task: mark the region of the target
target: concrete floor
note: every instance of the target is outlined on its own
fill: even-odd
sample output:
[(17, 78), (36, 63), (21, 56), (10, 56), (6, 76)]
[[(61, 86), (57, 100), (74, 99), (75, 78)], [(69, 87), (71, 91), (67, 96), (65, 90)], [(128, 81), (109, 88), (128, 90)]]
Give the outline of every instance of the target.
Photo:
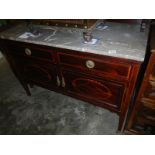
[(87, 135), (94, 134), (107, 135), (116, 134), (118, 123), (118, 116), (114, 113), (102, 108), (92, 105), (88, 103), (71, 98), (42, 88), (35, 86), (31, 91), (33, 96), (29, 97), (27, 96), (24, 90), (13, 74), (4, 58), (1, 58), (0, 61), (0, 134), (21, 134), (35, 134), (40, 135), (49, 134), (67, 135), (71, 134), (78, 135)]

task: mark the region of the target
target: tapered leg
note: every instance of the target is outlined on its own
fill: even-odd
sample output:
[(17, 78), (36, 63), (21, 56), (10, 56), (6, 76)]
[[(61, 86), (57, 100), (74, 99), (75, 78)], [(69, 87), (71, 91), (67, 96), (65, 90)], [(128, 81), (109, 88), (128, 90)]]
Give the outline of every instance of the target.
[(29, 89), (28, 85), (24, 84), (23, 86), (25, 90), (27, 95), (30, 96), (31, 96), (31, 93)]
[(33, 89), (34, 85), (30, 83), (29, 85), (31, 89), (32, 87)]
[(123, 118), (119, 118), (118, 131), (116, 132), (123, 132), (124, 128), (124, 123), (122, 119)]
[(5, 54), (5, 58), (8, 60), (10, 67), (12, 70), (14, 74), (21, 84), (25, 90), (28, 96), (32, 96), (31, 95), (28, 85), (23, 79), (23, 78), (20, 73), (20, 72), (17, 68), (16, 64), (15, 63), (12, 59), (12, 58), (6, 55)]
[(27, 83), (22, 80), (17, 76), (17, 80), (18, 79), (20, 83), (23, 87), (26, 92), (27, 95), (30, 96), (31, 96), (31, 93)]
[(14, 73), (17, 78), (25, 90), (27, 95), (30, 96), (31, 96), (31, 92), (30, 91), (27, 83), (21, 78), (20, 74), (17, 73), (19, 72), (16, 72), (13, 70)]

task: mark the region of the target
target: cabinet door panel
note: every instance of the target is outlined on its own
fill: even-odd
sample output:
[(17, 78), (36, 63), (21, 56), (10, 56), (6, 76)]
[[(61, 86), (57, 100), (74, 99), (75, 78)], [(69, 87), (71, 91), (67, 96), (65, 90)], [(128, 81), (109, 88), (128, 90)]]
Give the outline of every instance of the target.
[(25, 76), (25, 78), (27, 78), (31, 80), (40, 82), (44, 81), (42, 82), (47, 83), (51, 81), (52, 79), (51, 73), (49, 69), (48, 70), (45, 66), (41, 66), (37, 64), (27, 64), (29, 65), (24, 65), (23, 69), (23, 73)]
[(22, 59), (18, 60), (15, 60), (16, 65), (17, 63), (18, 69), (25, 80), (31, 83), (31, 82), (37, 84), (42, 84), (40, 85), (55, 87), (56, 85), (56, 70), (54, 66), (50, 64), (48, 64), (44, 65), (43, 63), (39, 63), (36, 61), (34, 61), (26, 59)]
[(92, 77), (91, 76), (77, 73), (74, 73), (70, 71), (63, 70), (62, 73), (66, 83), (65, 88), (66, 88), (68, 92), (75, 94), (84, 98), (95, 102), (100, 104), (100, 106), (105, 105), (106, 105), (114, 109), (119, 111), (121, 103), (121, 98), (122, 100), (124, 90), (124, 86), (123, 84), (115, 83), (101, 79), (97, 79)]

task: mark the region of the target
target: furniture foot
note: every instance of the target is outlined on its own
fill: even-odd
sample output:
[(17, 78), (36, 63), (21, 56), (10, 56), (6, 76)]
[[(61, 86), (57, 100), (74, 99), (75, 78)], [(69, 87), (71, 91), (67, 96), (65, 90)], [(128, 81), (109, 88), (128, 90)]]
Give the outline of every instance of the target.
[(30, 88), (33, 88), (35, 86), (33, 84), (29, 84)]
[(23, 86), (25, 90), (27, 95), (30, 96), (31, 96), (31, 93), (29, 89), (28, 85), (23, 85)]

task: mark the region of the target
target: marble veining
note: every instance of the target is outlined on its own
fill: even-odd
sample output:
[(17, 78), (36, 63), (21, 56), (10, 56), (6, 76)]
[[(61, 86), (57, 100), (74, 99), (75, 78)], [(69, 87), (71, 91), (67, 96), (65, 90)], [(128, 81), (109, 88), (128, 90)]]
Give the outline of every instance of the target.
[(105, 55), (122, 58), (125, 58), (138, 61), (143, 61), (145, 56), (147, 42), (148, 34), (148, 30), (147, 28), (145, 32), (140, 32), (140, 25), (136, 24), (138, 25), (133, 24), (133, 25), (117, 23), (107, 22), (105, 24), (106, 28), (104, 29), (98, 29), (96, 25), (91, 29), (93, 37), (98, 39), (98, 41), (95, 45), (85, 44), (84, 45), (83, 37), (83, 33), (84, 29), (72, 28), (49, 26), (34, 25), (34, 28), (39, 29), (40, 35), (33, 37), (31, 36), (26, 38), (22, 38), (21, 35), (22, 35), (26, 32), (28, 32), (28, 28), (26, 24), (24, 23), (16, 26), (12, 28), (0, 33), (0, 38), (25, 42), (56, 47), (74, 50), (84, 52), (94, 53), (96, 54)]

